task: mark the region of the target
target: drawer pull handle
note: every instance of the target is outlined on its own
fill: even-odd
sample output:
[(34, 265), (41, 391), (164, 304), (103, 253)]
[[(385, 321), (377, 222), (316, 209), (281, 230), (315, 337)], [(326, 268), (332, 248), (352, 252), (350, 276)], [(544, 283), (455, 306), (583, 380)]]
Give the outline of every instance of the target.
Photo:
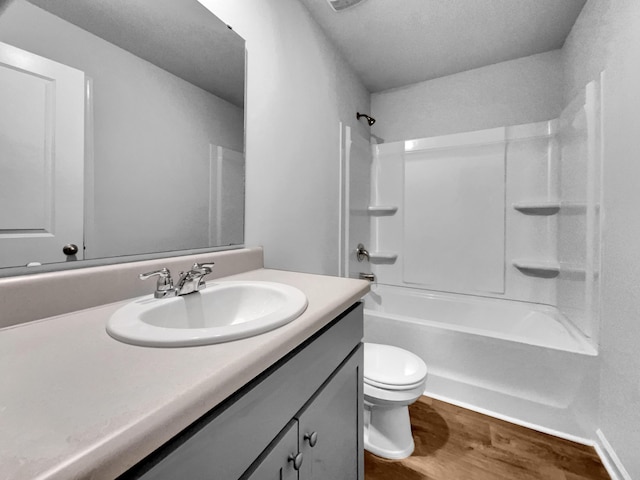
[(318, 438), (318, 434), (315, 430), (314, 432), (305, 434), (304, 439), (308, 441), (309, 445), (313, 448), (317, 443)]
[(288, 458), (289, 461), (293, 463), (293, 468), (297, 471), (299, 470), (302, 464), (303, 460), (302, 452), (301, 454), (300, 452), (296, 454), (290, 454)]

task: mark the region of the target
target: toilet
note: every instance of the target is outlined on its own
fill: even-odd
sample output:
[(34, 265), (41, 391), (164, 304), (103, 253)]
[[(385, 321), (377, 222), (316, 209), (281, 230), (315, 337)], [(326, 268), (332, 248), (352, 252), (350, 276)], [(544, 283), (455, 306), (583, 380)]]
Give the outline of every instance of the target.
[(378, 456), (389, 459), (400, 459), (410, 456), (415, 447), (412, 435), (408, 407), (424, 393), (427, 373), (427, 366), (420, 357), (406, 350), (394, 346), (371, 343), (364, 343), (364, 446), (366, 450)]

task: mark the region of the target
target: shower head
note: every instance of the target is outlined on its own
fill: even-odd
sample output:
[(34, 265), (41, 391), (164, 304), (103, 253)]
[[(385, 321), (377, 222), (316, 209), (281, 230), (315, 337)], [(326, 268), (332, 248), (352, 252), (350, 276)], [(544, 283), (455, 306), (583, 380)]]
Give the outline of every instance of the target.
[(330, 6), (332, 7), (334, 11), (339, 12), (346, 9), (354, 6), (362, 2), (364, 0), (327, 0)]
[(374, 118), (368, 115), (357, 112), (356, 118), (359, 120), (362, 116), (363, 117), (366, 119), (369, 126), (372, 126), (376, 121)]

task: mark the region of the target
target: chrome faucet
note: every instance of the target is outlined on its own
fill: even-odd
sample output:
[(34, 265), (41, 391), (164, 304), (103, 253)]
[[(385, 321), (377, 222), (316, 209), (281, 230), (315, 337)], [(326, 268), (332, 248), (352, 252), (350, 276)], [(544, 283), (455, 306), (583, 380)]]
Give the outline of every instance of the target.
[(196, 292), (205, 287), (204, 277), (212, 272), (213, 263), (207, 264), (201, 264), (195, 263), (189, 271), (180, 273), (180, 277), (176, 286), (174, 287), (170, 271), (166, 268), (151, 272), (140, 274), (139, 277), (142, 280), (157, 276), (158, 278), (156, 289), (154, 293), (154, 298), (162, 298), (180, 296)]
[(194, 263), (191, 270), (185, 272), (181, 272), (176, 288), (176, 295), (185, 295), (191, 293), (196, 292), (205, 287), (204, 277), (212, 272), (213, 263), (207, 264), (202, 264)]

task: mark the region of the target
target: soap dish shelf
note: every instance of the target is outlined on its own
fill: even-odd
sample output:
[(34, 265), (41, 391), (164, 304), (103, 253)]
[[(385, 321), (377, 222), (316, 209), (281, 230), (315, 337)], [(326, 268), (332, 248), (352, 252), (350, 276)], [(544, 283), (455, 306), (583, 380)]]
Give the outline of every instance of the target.
[[(575, 277), (585, 278), (587, 274), (587, 270), (585, 266), (578, 264), (574, 264), (562, 263), (560, 267), (560, 271), (564, 274)], [(599, 272), (593, 272), (593, 275), (597, 277)]]
[(590, 206), (587, 202), (581, 201), (562, 201), (562, 210), (570, 214), (585, 214), (590, 207), (596, 212), (600, 211), (600, 204), (594, 204)]
[(375, 216), (389, 216), (393, 215), (397, 212), (398, 208), (397, 206), (387, 205), (372, 205), (367, 208), (368, 214)]
[(396, 262), (398, 254), (394, 252), (369, 252), (369, 261), (374, 264), (392, 264)]
[(526, 215), (538, 215), (547, 216), (557, 214), (559, 211), (561, 206), (559, 201), (531, 201), (529, 202), (521, 202), (513, 204), (514, 209)]
[(522, 259), (512, 260), (513, 265), (524, 274), (526, 275), (544, 278), (554, 278), (558, 276), (560, 272), (560, 264), (552, 261), (545, 261)]

